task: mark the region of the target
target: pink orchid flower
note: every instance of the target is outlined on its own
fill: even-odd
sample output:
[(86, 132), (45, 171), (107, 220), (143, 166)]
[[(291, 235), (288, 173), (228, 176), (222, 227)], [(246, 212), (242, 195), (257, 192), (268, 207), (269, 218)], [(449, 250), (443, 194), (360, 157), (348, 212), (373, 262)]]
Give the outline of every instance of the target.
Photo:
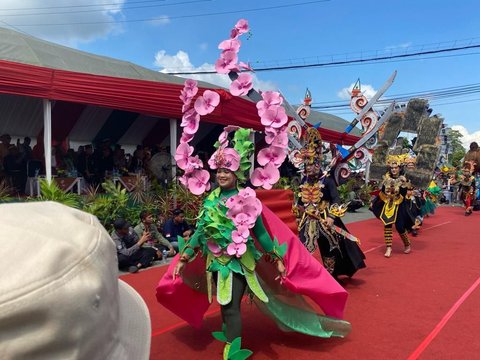
[(234, 28), (238, 30), (239, 35), (243, 34), (249, 31), (249, 24), (247, 20), (245, 19), (239, 19)]
[(286, 148), (288, 147), (288, 135), (286, 131), (281, 131), (274, 137), (271, 143), (271, 145), (277, 146), (285, 149)]
[(233, 28), (230, 33), (230, 37), (231, 39), (235, 39), (240, 35), (238, 29), (234, 28)]
[(263, 100), (266, 104), (270, 106), (273, 105), (281, 105), (283, 102), (283, 98), (280, 94), (279, 92), (273, 91), (263, 91), (261, 95)]
[(232, 241), (236, 244), (246, 243), (248, 239), (248, 232), (246, 236), (244, 236), (244, 233), (241, 233), (236, 230), (232, 231)]
[(188, 143), (182, 143), (176, 148), (176, 153), (174, 157), (176, 161), (177, 165), (180, 169), (185, 170), (188, 164), (190, 155), (193, 153), (194, 149), (193, 147), (188, 145)]
[(184, 132), (183, 132), (181, 137), (180, 139), (180, 143), (188, 143), (193, 139), (195, 134), (187, 134)]
[(274, 146), (270, 146), (260, 150), (257, 156), (257, 160), (260, 165), (264, 166), (269, 163), (272, 163), (275, 167), (279, 167), (283, 163), (286, 158), (287, 153), (283, 147)]
[(189, 174), (194, 172), (195, 170), (204, 168), (203, 167), (203, 163), (200, 159), (198, 155), (194, 156), (189, 156), (188, 158), (188, 162), (184, 170), (186, 174)]
[(266, 110), (262, 116), (261, 117), (261, 123), (265, 126), (270, 126), (274, 128), (280, 128), (287, 123), (288, 119), (284, 108), (283, 107), (279, 107), (275, 110)]
[(246, 252), (247, 248), (246, 244), (244, 243), (238, 244), (234, 243), (230, 243), (227, 247), (227, 254), (231, 256), (235, 256), (238, 258), (239, 258)]
[(241, 45), (241, 42), (237, 39), (229, 39), (221, 42), (218, 46), (218, 48), (224, 51), (233, 51), (234, 53), (238, 53)]
[(188, 111), (190, 107), (191, 103), (191, 98), (190, 101), (188, 103), (184, 103), (182, 106), (182, 113), (184, 113)]
[[(232, 218), (232, 220), (239, 231), (241, 230), (239, 229), (247, 229), (247, 230), (251, 228), (255, 225), (256, 221), (256, 217), (255, 214), (248, 214), (244, 212), (241, 212)], [(248, 211), (248, 206), (247, 209)]]
[(189, 95), (189, 94), (184, 91), (186, 90), (181, 90), (181, 93), (179, 97), (180, 99), (184, 104), (184, 105), (188, 105), (190, 104), (192, 99), (193, 99), (193, 95)]
[(243, 198), (252, 197), (256, 197), (256, 193), (255, 192), (252, 188), (248, 187), (245, 188), (239, 191), (238, 196), (245, 197)]
[(220, 102), (220, 98), (219, 94), (215, 92), (210, 90), (206, 90), (203, 95), (197, 98), (194, 104), (194, 107), (197, 113), (203, 116), (213, 112)]
[(253, 172), (251, 179), (252, 184), (255, 186), (262, 187), (267, 190), (271, 189), (274, 184), (279, 180), (280, 176), (279, 170), (272, 163), (268, 163), (264, 168), (256, 168)]
[(189, 176), (186, 174), (182, 175), (184, 176), (179, 177), (179, 181), (183, 186), (187, 187), (188, 181)]
[(249, 226), (239, 225), (236, 230), (243, 238), (248, 238), (250, 234)]
[(215, 68), (217, 73), (222, 74), (228, 74), (229, 72), (237, 67), (237, 63), (238, 59), (237, 53), (231, 50), (226, 50), (228, 51), (223, 51), (220, 58), (215, 62)]
[(208, 163), (211, 169), (225, 168), (231, 171), (238, 171), (240, 164), (240, 157), (236, 150), (232, 148), (220, 148), (213, 153), (211, 157), (208, 161)]
[(222, 255), (222, 248), (216, 243), (214, 241), (208, 240), (207, 242), (207, 246), (212, 253), (215, 257), (218, 257)]
[(233, 81), (230, 86), (230, 93), (235, 96), (245, 96), (253, 87), (253, 79), (251, 75), (247, 73), (241, 73), (236, 80)]
[(185, 93), (192, 97), (196, 95), (198, 91), (198, 82), (192, 79), (187, 79), (184, 84), (184, 89)]
[(206, 191), (209, 187), (209, 183), (210, 175), (208, 171), (204, 170), (195, 170), (192, 174), (190, 178), (188, 179), (187, 186), (190, 191), (195, 195), (200, 195)]
[(198, 130), (200, 122), (200, 115), (194, 110), (196, 109), (191, 109), (185, 113), (182, 118), (182, 122), (181, 122), (180, 126), (184, 128), (183, 132), (187, 134), (194, 135)]

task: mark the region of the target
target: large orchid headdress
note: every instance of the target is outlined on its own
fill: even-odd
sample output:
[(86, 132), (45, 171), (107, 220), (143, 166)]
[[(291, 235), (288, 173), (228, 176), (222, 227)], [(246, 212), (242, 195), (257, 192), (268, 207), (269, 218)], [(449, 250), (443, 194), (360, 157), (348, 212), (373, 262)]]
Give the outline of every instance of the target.
[[(205, 91), (193, 101), (198, 92), (197, 82), (193, 80), (186, 80), (180, 98), (183, 103), (182, 110), (183, 114), (181, 126), (183, 131), (175, 157), (178, 167), (185, 171), (180, 180), (191, 192), (198, 195), (209, 190), (209, 172), (203, 169), (203, 163), (197, 156), (193, 156), (194, 149), (189, 144), (199, 127), (200, 117), (213, 112), (220, 102), (220, 97), (217, 92), (210, 90)], [(262, 99), (256, 106), (260, 120), (265, 129), (265, 141), (269, 146), (259, 151), (257, 161), (260, 166), (253, 170), (251, 181), (254, 186), (270, 189), (280, 178), (279, 168), (287, 156), (288, 136), (286, 130), (286, 124), (288, 120), (285, 110), (282, 106), (283, 98), (277, 91), (266, 91), (261, 93)], [(250, 137), (252, 130), (230, 125), (224, 128), (215, 146), (216, 150), (208, 162), (211, 169), (225, 168), (234, 172), (241, 182), (247, 180), (251, 165), (250, 158), (254, 149), (254, 145)], [(249, 72), (253, 71), (249, 65), (239, 61), (238, 54), (241, 44), (239, 37), (249, 31), (248, 20), (240, 19), (231, 31), (230, 38), (221, 42), (218, 47), (222, 51), (214, 66), (218, 74), (224, 74), (242, 71), (237, 78), (230, 84), (230, 93), (234, 96), (246, 96), (253, 87), (253, 77)], [(233, 140), (229, 140), (233, 131)]]

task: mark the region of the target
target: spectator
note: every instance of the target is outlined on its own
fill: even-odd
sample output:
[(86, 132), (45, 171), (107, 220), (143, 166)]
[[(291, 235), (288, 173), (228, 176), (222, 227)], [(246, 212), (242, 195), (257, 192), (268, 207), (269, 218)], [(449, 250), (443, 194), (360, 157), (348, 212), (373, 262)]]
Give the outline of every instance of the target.
[[(2, 293), (0, 299), (0, 354), (2, 359), (85, 359), (148, 360), (150, 351), (151, 327), (148, 309), (140, 296), (126, 283), (118, 278), (117, 263), (114, 244), (95, 216), (80, 211), (55, 202), (5, 203), (0, 208), (0, 227), (2, 231), (2, 251), (9, 255), (2, 258), (2, 265), (15, 270), (7, 276), (0, 276), (0, 286)], [(25, 218), (29, 221), (30, 226), (25, 226)]]
[(168, 251), (168, 256), (174, 256), (178, 248), (174, 250), (174, 246), (166, 239), (161, 235), (157, 228), (155, 224), (153, 214), (149, 211), (145, 210), (140, 213), (140, 222), (134, 229), (138, 237), (141, 237), (144, 232), (148, 233), (149, 237), (143, 247), (150, 247), (156, 250), (157, 259), (162, 259), (162, 250), (167, 249)]
[(346, 199), (348, 203), (347, 210), (349, 212), (356, 212), (356, 210), (363, 207), (364, 205), (363, 201), (358, 197), (357, 192), (360, 191), (360, 187), (356, 185), (352, 188), (352, 189), (347, 195), (347, 199)]
[(185, 220), (185, 216), (183, 210), (179, 209), (175, 209), (173, 212), (173, 218), (166, 221), (165, 225), (163, 230), (166, 238), (174, 247), (178, 249), (178, 241), (177, 237), (182, 236), (186, 240), (188, 240), (193, 232), (192, 227), (187, 224)]
[(143, 248), (142, 245), (148, 240), (150, 236), (148, 232), (144, 232), (140, 238), (137, 234), (124, 219), (117, 219), (114, 223), (114, 231), (111, 236), (115, 243), (117, 249), (118, 265), (120, 269), (127, 269), (131, 273), (135, 273), (141, 268), (145, 268), (151, 265), (152, 261), (156, 258), (156, 251), (150, 247)]
[(8, 134), (4, 134), (0, 136), (0, 175), (2, 175), (3, 169), (3, 165), (5, 157), (9, 154), (10, 143), (11, 141), (11, 136)]

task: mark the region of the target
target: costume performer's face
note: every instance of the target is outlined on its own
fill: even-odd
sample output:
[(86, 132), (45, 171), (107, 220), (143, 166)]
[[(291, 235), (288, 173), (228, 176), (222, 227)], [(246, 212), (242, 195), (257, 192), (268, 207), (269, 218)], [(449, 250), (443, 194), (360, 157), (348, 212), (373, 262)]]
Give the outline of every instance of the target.
[(306, 175), (310, 177), (319, 175), (320, 171), (320, 165), (316, 163), (312, 163), (314, 164), (307, 164), (305, 168)]
[(226, 169), (221, 168), (217, 170), (216, 177), (218, 183), (220, 187), (220, 188), (228, 190), (229, 189), (233, 189), (236, 185), (236, 183), (237, 179), (235, 173), (227, 169)]
[(391, 174), (394, 176), (398, 176), (400, 171), (400, 168), (398, 164), (392, 164), (390, 168)]

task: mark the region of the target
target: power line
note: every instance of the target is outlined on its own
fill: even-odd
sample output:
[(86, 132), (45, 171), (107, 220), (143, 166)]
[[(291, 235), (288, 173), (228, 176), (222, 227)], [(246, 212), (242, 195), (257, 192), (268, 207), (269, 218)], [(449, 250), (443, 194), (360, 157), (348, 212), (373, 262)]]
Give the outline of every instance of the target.
[[(9, 14), (1, 15), (2, 17), (29, 16), (59, 15), (64, 14), (90, 13), (94, 12), (115, 11), (127, 10), (144, 8), (169, 7), (173, 6), (191, 4), (205, 2), (209, 2), (213, 0), (193, 0), (191, 1), (185, 1), (173, 3), (161, 4), (146, 5), (136, 6), (121, 6), (124, 4), (115, 4), (116, 8), (107, 8), (103, 7), (99, 9), (95, 9), (75, 10), (71, 11), (49, 12), (34, 13), (24, 14)], [(101, 5), (95, 5), (98, 6), (104, 6), (103, 4)]]
[[(206, 13), (185, 15), (171, 16), (167, 17), (172, 20), (175, 19), (180, 19), (202, 17), (242, 13), (262, 11), (281, 9), (314, 4), (319, 3), (329, 2), (331, 0), (316, 0), (314, 1), (308, 1), (291, 4), (278, 5), (265, 7), (252, 8), (248, 9), (223, 11)], [(53, 26), (76, 25), (92, 25), (96, 24), (119, 23), (124, 23), (145, 22), (154, 21), (158, 19), (152, 18), (146, 19), (119, 20), (103, 21), (81, 22), (55, 23), (47, 23), (25, 24), (15, 24), (15, 26), (23, 27), (44, 26)]]
[[(289, 70), (320, 67), (336, 66), (341, 65), (374, 62), (383, 60), (400, 59), (408, 58), (418, 56), (433, 54), (443, 53), (473, 49), (480, 48), (480, 44), (474, 44), (476, 45), (471, 45), (441, 49), (402, 54), (387, 56), (382, 56), (363, 59), (357, 59), (319, 63), (299, 65), (278, 66), (274, 67), (254, 68), (255, 73), (256, 72), (285, 70)], [(167, 72), (167, 74), (183, 75), (214, 74), (217, 72), (213, 71), (201, 71), (193, 72)]]
[[(0, 11), (13, 11), (36, 10), (54, 9), (71, 8), (95, 7), (97, 7), (115, 5), (121, 5), (117, 2), (115, 3), (109, 3), (95, 4), (73, 5), (57, 6), (41, 7), (19, 8), (1, 8)], [(128, 1), (128, 4), (149, 3), (165, 2), (167, 0), (149, 0), (135, 1), (131, 0), (133, 1)]]
[[(480, 93), (480, 83), (472, 86), (465, 86), (453, 88), (448, 88), (436, 90), (432, 90), (421, 92), (400, 94), (391, 96), (386, 99), (378, 100), (377, 105), (387, 104), (394, 100), (397, 102), (404, 102), (416, 97), (435, 100), (447, 98), (466, 96)], [(339, 101), (332, 101), (331, 103), (323, 102), (322, 105), (316, 105), (312, 104), (312, 108), (317, 109), (345, 109), (350, 107), (350, 103), (342, 102), (339, 104)]]

